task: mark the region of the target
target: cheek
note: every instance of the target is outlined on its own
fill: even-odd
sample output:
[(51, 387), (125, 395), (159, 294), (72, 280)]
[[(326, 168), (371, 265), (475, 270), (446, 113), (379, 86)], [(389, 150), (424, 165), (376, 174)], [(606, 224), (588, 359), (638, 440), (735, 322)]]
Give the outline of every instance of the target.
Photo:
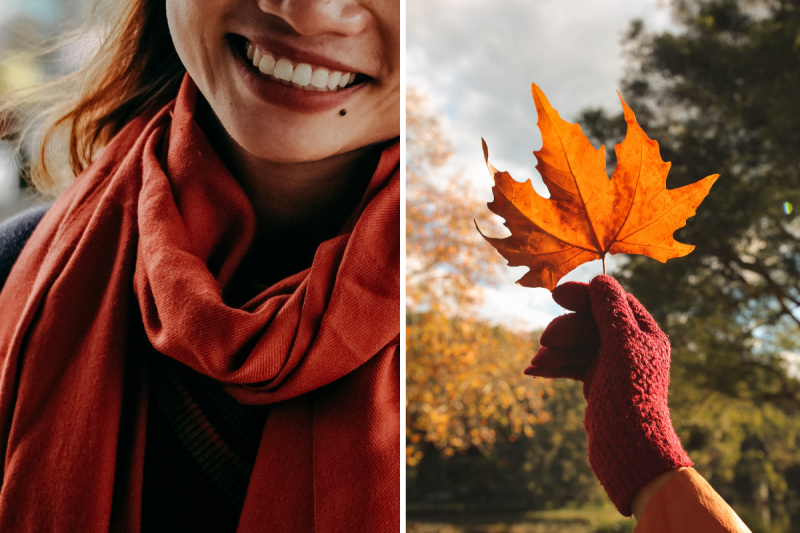
[(374, 127), (380, 131), (381, 140), (392, 138), (400, 135), (400, 86), (398, 80), (397, 84), (381, 103), (377, 111), (375, 116), (379, 118)]
[(213, 85), (214, 71), (212, 59), (213, 55), (213, 49), (210, 45), (218, 40), (215, 35), (216, 21), (220, 20), (221, 7), (220, 2), (213, 0), (166, 0), (166, 10), (168, 23), (173, 42), (180, 58), (190, 75), (204, 93)]
[(166, 11), (168, 24), (173, 43), (184, 65), (188, 67), (187, 63), (190, 63), (188, 53), (191, 48), (191, 32), (188, 31), (191, 26), (191, 15), (192, 1), (187, 2), (180, 0), (166, 0)]
[(401, 82), (399, 68), (399, 58), (397, 56), (394, 70), (387, 78), (381, 89), (381, 95), (374, 104), (372, 115), (375, 118), (373, 127), (380, 132), (383, 140), (398, 136), (400, 133), (400, 110), (401, 106), (400, 95)]
[(382, 53), (384, 58), (391, 66), (393, 73), (397, 75), (396, 83), (399, 84), (399, 80), (401, 48), (401, 37), (400, 2), (396, 0), (389, 0), (376, 11), (376, 18), (378, 22), (380, 40)]
[(381, 14), (380, 34), (381, 50), (383, 50), (383, 60), (388, 66), (389, 73), (386, 77), (386, 82), (382, 88), (384, 97), (380, 103), (377, 116), (381, 117), (381, 123), (383, 134), (390, 133), (394, 136), (400, 135), (400, 87), (401, 83), (400, 64), (400, 16), (399, 3), (395, 0), (387, 0), (383, 6)]

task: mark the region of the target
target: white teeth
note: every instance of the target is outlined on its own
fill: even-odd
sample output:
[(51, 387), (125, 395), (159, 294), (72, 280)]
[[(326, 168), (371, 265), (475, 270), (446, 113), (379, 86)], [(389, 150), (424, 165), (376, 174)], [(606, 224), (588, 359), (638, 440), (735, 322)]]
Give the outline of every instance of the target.
[(262, 57), (259, 66), (259, 70), (263, 73), (269, 75), (273, 75), (274, 73), (276, 63), (274, 58), (270, 55), (267, 54)]
[(309, 84), (318, 89), (325, 88), (327, 85), (329, 74), (327, 70), (323, 68), (321, 68), (314, 71)]
[(336, 71), (330, 72), (327, 68), (315, 67), (306, 63), (294, 63), (286, 58), (277, 58), (248, 41), (245, 54), (255, 67), (262, 73), (285, 85), (290, 85), (299, 89), (327, 92), (338, 90), (347, 86), (355, 80), (356, 74)]
[(293, 69), (292, 63), (287, 59), (281, 58), (276, 63), (273, 75), (277, 78), (281, 80), (285, 80), (290, 81), (292, 77), (292, 73)]
[(342, 73), (337, 71), (329, 74), (328, 78), (327, 87), (332, 90), (336, 88), (341, 78)]
[(310, 83), (312, 76), (312, 69), (310, 65), (303, 63), (299, 63), (294, 69), (292, 76), (292, 82), (298, 85), (302, 86), (306, 86)]

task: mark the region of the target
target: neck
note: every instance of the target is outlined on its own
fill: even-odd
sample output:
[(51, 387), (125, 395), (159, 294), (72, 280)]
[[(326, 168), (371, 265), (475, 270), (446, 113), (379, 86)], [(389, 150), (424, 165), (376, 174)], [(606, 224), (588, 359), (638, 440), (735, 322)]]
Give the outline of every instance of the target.
[(258, 265), (258, 281), (268, 285), (310, 266), (317, 247), (324, 241), (336, 236), (349, 216), (357, 206), (374, 172), (381, 153), (381, 145), (369, 146), (318, 161), (294, 163), (274, 162), (259, 158), (248, 152), (230, 137), (207, 106), (208, 111), (200, 114), (200, 125), (229, 170), (239, 183), (250, 200), (256, 216), (257, 236), (251, 257)]

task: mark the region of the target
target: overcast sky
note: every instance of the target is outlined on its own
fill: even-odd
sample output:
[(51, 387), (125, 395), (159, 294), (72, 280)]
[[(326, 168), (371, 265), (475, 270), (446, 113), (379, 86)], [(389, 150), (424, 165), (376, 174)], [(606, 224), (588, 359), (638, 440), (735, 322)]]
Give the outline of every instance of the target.
[[(484, 164), (480, 144), (480, 137), (486, 138), (493, 166), (508, 171), (520, 182), (531, 178), (538, 192), (545, 192), (535, 168), (536, 160), (531, 151), (541, 148), (541, 139), (536, 124), (536, 113), (530, 91), (531, 82), (538, 84), (564, 119), (572, 121), (583, 108), (601, 106), (614, 113), (619, 111), (618, 89), (625, 65), (620, 42), (632, 19), (641, 17), (649, 30), (672, 29), (669, 8), (660, 0), (407, 0), (407, 81), (429, 97), (433, 109), (443, 114), (445, 132), (456, 149), (450, 165), (473, 183), (469, 185), (486, 201), (491, 201), (491, 178)], [(529, 328), (542, 327), (564, 310), (552, 302), (549, 291), (521, 287), (513, 284), (527, 269), (505, 267), (510, 277), (499, 290), (488, 290), (483, 312), (488, 318)], [(588, 281), (603, 270), (598, 261), (580, 267), (565, 280)], [(475, 250), (480, 253), (495, 253), (487, 243)], [(483, 218), (494, 216), (487, 209)]]

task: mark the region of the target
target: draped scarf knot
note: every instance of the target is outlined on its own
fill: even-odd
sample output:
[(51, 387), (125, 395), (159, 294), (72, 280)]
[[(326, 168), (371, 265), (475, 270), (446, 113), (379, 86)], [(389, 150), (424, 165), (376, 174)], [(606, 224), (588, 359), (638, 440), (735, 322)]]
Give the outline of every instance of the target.
[(396, 531), (399, 527), (399, 143), (385, 148), (350, 229), (319, 246), (310, 268), (275, 284), (241, 307), (229, 307), (222, 295), (254, 241), (255, 217), (247, 196), (223, 164), (194, 119), (199, 92), (187, 74), (177, 98), (152, 118), (136, 118), (115, 136), (99, 157), (56, 202), (32, 234), (0, 294), (0, 446), (4, 459), (0, 504), (0, 531), (139, 532), (149, 375), (141, 351), (152, 348), (222, 383), (228, 393), (241, 403), (271, 405), (244, 505), (238, 531)]

